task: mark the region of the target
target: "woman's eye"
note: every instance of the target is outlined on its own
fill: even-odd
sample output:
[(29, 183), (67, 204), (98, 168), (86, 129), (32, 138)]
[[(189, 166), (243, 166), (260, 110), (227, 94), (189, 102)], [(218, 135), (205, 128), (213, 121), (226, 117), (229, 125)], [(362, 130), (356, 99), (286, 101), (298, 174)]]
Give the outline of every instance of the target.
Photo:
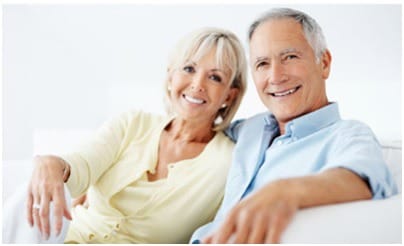
[(217, 82), (221, 82), (222, 80), (220, 76), (214, 75), (212, 75), (208, 77), (211, 78), (209, 79), (216, 81)]
[(186, 66), (183, 68), (183, 72), (184, 71), (188, 73), (192, 73), (196, 71), (195, 70), (193, 66)]

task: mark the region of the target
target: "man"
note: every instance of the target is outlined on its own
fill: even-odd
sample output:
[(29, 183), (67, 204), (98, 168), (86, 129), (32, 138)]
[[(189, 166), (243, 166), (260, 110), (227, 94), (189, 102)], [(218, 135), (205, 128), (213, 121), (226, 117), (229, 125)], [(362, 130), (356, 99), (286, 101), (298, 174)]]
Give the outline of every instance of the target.
[(316, 21), (304, 13), (290, 9), (275, 9), (267, 13), (252, 24), (249, 31), (250, 59), (252, 73), (258, 93), (262, 101), (271, 113), (263, 113), (244, 121), (234, 122), (227, 132), (237, 143), (233, 156), (233, 162), (228, 178), (223, 202), (214, 221), (200, 228), (194, 234), (190, 242), (215, 243), (279, 243), (282, 233), (300, 208), (365, 199), (387, 197), (398, 192), (394, 182), (383, 160), (381, 149), (372, 131), (365, 124), (355, 121), (340, 120), (337, 104), (329, 102), (326, 95), (325, 82), (329, 75), (331, 64), (331, 55), (327, 48), (322, 31)]

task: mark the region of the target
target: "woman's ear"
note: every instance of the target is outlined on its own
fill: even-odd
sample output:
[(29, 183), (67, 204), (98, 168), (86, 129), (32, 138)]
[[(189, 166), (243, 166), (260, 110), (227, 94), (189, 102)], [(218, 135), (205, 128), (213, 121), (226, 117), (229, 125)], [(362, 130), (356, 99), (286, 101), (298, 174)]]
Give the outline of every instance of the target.
[(228, 93), (227, 97), (225, 101), (225, 104), (228, 106), (230, 106), (237, 97), (240, 91), (239, 88), (230, 88), (229, 92)]

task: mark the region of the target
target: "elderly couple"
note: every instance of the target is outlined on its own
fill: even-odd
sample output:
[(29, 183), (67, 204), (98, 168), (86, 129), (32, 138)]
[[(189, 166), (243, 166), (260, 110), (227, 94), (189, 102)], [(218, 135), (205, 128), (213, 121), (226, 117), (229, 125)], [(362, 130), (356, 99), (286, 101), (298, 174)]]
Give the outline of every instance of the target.
[[(252, 23), (248, 32), (250, 65), (257, 92), (268, 111), (245, 120), (239, 120), (230, 124), (246, 90), (246, 61), (242, 46), (235, 35), (222, 29), (208, 28), (194, 32), (179, 43), (170, 60), (165, 84), (168, 116), (163, 117), (141, 112), (129, 112), (105, 124), (91, 141), (77, 152), (59, 156), (39, 156), (34, 159), (35, 165), (28, 191), (26, 209), (28, 221), (34, 231), (46, 241), (52, 233), (53, 242), (82, 243), (273, 243), (281, 241), (282, 233), (300, 208), (372, 198), (385, 198), (397, 192), (397, 188), (384, 162), (380, 146), (371, 130), (361, 122), (341, 120), (337, 103), (329, 102), (326, 95), (325, 82), (331, 71), (331, 57), (321, 29), (314, 19), (302, 12), (292, 9), (280, 8), (271, 10)], [(80, 204), (69, 210), (69, 196), (79, 197), (86, 193), (86, 205)], [(63, 190), (65, 182), (69, 192)]]

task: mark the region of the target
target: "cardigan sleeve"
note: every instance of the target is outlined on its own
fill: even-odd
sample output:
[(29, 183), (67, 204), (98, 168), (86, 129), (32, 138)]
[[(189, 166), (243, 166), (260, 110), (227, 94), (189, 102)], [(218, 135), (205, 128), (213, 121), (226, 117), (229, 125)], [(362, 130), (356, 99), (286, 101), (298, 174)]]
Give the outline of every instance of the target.
[(75, 152), (62, 155), (60, 157), (66, 161), (71, 167), (71, 173), (67, 185), (72, 197), (75, 197), (87, 191), (88, 187), (96, 182), (102, 174), (112, 166), (116, 161), (118, 157), (124, 141), (128, 124), (129, 116), (127, 112), (118, 117), (103, 124), (89, 141), (81, 146)]

